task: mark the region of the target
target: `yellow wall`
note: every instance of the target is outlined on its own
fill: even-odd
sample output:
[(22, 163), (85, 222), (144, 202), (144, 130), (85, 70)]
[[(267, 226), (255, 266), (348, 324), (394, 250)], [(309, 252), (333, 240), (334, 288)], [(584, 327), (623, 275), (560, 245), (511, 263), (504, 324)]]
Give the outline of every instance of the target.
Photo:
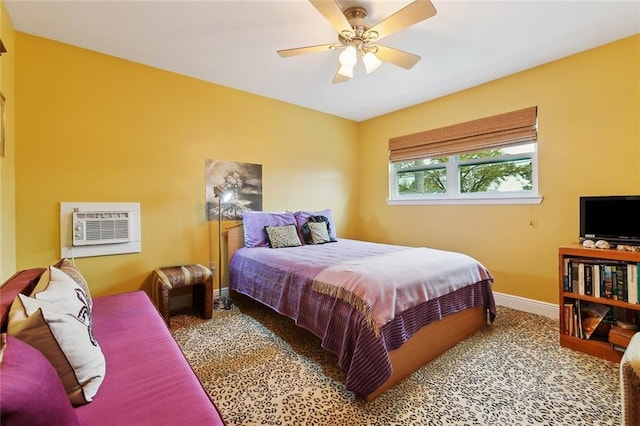
[[(16, 93), (19, 97), (16, 114), (17, 138), (16, 180), (17, 232), (17, 269), (49, 264), (59, 259), (59, 202), (141, 202), (142, 253), (76, 259), (77, 263), (89, 282), (93, 296), (147, 287), (151, 270), (160, 266), (191, 263), (209, 264), (209, 231), (217, 232), (215, 221), (210, 228), (205, 219), (205, 159), (213, 159), (263, 164), (263, 210), (333, 209), (339, 234), (347, 237), (354, 226), (348, 219), (357, 206), (356, 175), (358, 123), (325, 114), (18, 32), (16, 36)], [(217, 241), (214, 237), (214, 260)]]
[[(367, 121), (360, 125), (360, 189), (358, 238), (408, 245), (423, 245), (465, 252), (481, 260), (495, 275), (495, 290), (513, 295), (557, 303), (557, 246), (577, 241), (579, 222), (578, 197), (582, 195), (640, 194), (640, 34), (632, 37), (429, 102)], [(388, 171), (387, 148), (389, 138), (523, 108), (538, 105), (539, 135), (539, 187), (544, 199), (541, 205), (390, 206), (385, 203), (388, 196)]]
[[(77, 259), (96, 295), (147, 287), (150, 270), (162, 265), (209, 261), (209, 233), (217, 230), (204, 219), (204, 159), (230, 160), (263, 164), (264, 210), (334, 208), (340, 236), (409, 245), (423, 245), (466, 252), (483, 261), (496, 277), (496, 291), (554, 303), (557, 299), (557, 246), (577, 240), (579, 195), (640, 193), (640, 81), (640, 36), (629, 38), (480, 86), (358, 124), (354, 122), (21, 33), (15, 34), (15, 53), (16, 138), (15, 145), (15, 202), (12, 197), (13, 183), (13, 160), (2, 159), (2, 274), (6, 276), (14, 270), (51, 263), (59, 258), (59, 202), (64, 201), (87, 202), (140, 202), (142, 211), (142, 253)], [(539, 107), (539, 152), (541, 205), (387, 206), (388, 181), (387, 143), (389, 138), (530, 106)], [(15, 80), (5, 73), (10, 62), (1, 57), (3, 90)], [(10, 233), (14, 219), (18, 255), (9, 254), (14, 240)], [(3, 14), (2, 36), (4, 41), (7, 20)], [(10, 28), (9, 47), (14, 43)]]
[(0, 3), (0, 37), (7, 51), (0, 59), (0, 89), (6, 100), (5, 156), (0, 158), (0, 283), (15, 272), (16, 257), (15, 220), (15, 165), (14, 118), (15, 114), (14, 77), (14, 67), (15, 57), (14, 38), (15, 32), (11, 21), (4, 7), (4, 3)]

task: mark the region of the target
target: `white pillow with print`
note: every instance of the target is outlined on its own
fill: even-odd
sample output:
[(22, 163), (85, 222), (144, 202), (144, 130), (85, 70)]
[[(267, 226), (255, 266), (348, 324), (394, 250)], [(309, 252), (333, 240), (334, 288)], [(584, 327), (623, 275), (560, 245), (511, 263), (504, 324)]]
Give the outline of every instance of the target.
[(9, 320), (7, 332), (39, 350), (46, 357), (56, 370), (61, 379), (70, 400), (75, 405), (91, 402), (105, 377), (106, 367), (105, 359), (100, 347), (92, 332), (90, 324), (86, 324), (73, 315), (63, 311), (56, 305), (19, 294), (14, 300), (9, 315)]
[[(91, 327), (91, 304), (89, 296), (86, 292), (85, 288), (79, 284), (67, 274), (54, 266), (50, 266), (48, 275), (43, 273), (43, 277), (31, 293), (31, 297), (43, 301), (53, 304), (61, 310), (74, 316), (84, 323)], [(48, 276), (48, 283), (44, 276)]]

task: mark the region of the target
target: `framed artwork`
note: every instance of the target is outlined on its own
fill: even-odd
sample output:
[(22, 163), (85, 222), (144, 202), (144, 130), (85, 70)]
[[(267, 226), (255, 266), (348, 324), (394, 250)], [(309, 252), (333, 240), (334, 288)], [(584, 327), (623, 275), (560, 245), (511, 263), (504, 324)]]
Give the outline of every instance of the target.
[[(262, 211), (262, 164), (243, 163), (234, 161), (212, 160), (205, 160), (207, 221), (217, 220), (219, 215), (224, 220), (241, 220), (243, 211)], [(222, 206), (215, 193), (214, 186), (230, 192), (234, 194), (229, 201), (225, 201)]]
[(5, 146), (6, 140), (5, 142), (6, 126), (6, 99), (2, 93), (0, 93), (0, 154), (3, 158), (5, 155)]

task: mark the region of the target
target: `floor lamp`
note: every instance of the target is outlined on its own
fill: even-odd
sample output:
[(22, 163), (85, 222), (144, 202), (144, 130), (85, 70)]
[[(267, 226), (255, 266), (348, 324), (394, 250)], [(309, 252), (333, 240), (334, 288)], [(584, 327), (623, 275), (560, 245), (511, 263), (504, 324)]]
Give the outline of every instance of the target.
[(230, 299), (222, 296), (222, 277), (223, 279), (222, 270), (222, 215), (223, 203), (229, 202), (232, 198), (234, 194), (232, 190), (227, 190), (220, 186), (214, 186), (214, 193), (218, 200), (218, 269), (218, 296), (214, 301), (214, 308), (218, 310), (222, 309), (229, 310), (231, 307), (232, 303)]

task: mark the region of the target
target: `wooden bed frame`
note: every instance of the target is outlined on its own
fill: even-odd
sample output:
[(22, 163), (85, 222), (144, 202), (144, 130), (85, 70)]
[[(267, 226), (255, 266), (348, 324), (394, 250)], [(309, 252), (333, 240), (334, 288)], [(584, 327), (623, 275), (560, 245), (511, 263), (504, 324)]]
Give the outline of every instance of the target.
[[(487, 325), (487, 309), (483, 307), (475, 307), (447, 316), (441, 320), (433, 322), (423, 327), (404, 343), (400, 348), (390, 351), (389, 355), (392, 368), (392, 375), (376, 390), (365, 396), (365, 401), (371, 401), (381, 394), (460, 342), (483, 328)], [(227, 228), (227, 240), (228, 244), (227, 257), (229, 261), (236, 250), (245, 246), (242, 224)]]

